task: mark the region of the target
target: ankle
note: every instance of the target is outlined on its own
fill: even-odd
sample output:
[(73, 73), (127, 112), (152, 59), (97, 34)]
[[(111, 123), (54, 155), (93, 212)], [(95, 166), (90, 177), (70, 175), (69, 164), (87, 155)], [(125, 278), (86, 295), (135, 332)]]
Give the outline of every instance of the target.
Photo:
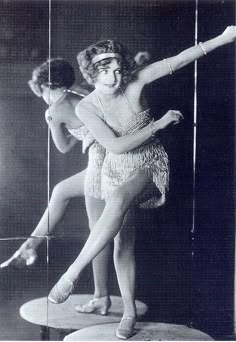
[(126, 317), (133, 318), (135, 321), (137, 316), (136, 312), (136, 309), (134, 308), (124, 308), (123, 317), (124, 318), (128, 318)]
[(76, 283), (79, 277), (79, 274), (74, 271), (73, 268), (69, 267), (69, 268), (63, 275), (63, 277), (67, 278), (67, 279), (73, 283)]
[(92, 301), (100, 303), (106, 306), (111, 306), (111, 301), (110, 296), (106, 295), (107, 296), (97, 297), (93, 297)]
[(130, 319), (136, 321), (136, 315), (128, 313), (124, 313), (122, 317), (122, 319)]
[(36, 247), (31, 239), (27, 239), (20, 247), (18, 250), (20, 251), (18, 252), (24, 252), (31, 249), (36, 250)]
[(44, 239), (35, 237), (31, 236), (33, 237), (28, 238), (22, 245), (20, 248), (21, 249), (31, 249), (36, 250), (37, 248), (41, 243)]
[(102, 298), (106, 298), (107, 297), (108, 299), (109, 295), (107, 291), (102, 292), (104, 291), (100, 292), (102, 291), (95, 291), (93, 297), (94, 298), (100, 298), (98, 299)]

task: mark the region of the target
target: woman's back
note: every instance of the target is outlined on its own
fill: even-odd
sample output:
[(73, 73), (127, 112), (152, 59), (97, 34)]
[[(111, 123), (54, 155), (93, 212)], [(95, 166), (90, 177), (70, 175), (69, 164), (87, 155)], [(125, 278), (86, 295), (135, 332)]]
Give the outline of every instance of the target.
[(59, 98), (57, 102), (50, 106), (49, 111), (51, 116), (55, 117), (58, 123), (64, 124), (67, 129), (76, 129), (82, 126), (83, 126), (83, 124), (80, 119), (76, 116), (75, 111), (75, 109), (77, 105), (81, 100), (83, 98), (82, 95), (74, 91), (73, 92), (69, 90), (65, 90), (65, 91), (61, 98)]

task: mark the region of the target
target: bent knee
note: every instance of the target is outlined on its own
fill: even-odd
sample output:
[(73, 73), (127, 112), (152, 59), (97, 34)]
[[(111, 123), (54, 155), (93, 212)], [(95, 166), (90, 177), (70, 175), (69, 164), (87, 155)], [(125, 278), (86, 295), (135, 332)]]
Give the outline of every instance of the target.
[(118, 256), (128, 252), (129, 253), (133, 251), (134, 250), (135, 240), (133, 235), (125, 234), (121, 234), (121, 232), (119, 232), (115, 238), (114, 241), (114, 255), (118, 255)]
[(114, 244), (114, 249), (113, 254), (114, 262), (118, 261), (123, 259), (131, 261), (133, 259), (134, 255), (134, 250), (133, 245), (127, 244), (119, 243), (115, 245)]
[(66, 199), (68, 198), (67, 193), (65, 191), (64, 181), (62, 181), (57, 184), (56, 184), (54, 188), (53, 187), (52, 195), (51, 197), (55, 198), (55, 197), (59, 198)]
[(127, 192), (123, 189), (115, 189), (109, 198), (107, 204), (114, 212), (115, 215), (117, 212), (121, 213), (125, 213), (132, 204), (132, 200), (130, 198)]

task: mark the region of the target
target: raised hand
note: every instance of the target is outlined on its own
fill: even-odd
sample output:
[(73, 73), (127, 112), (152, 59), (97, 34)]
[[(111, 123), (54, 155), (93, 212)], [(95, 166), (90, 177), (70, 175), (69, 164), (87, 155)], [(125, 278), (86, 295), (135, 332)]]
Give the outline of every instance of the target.
[(226, 43), (231, 43), (235, 41), (236, 37), (236, 26), (232, 25), (233, 26), (228, 26), (224, 31), (222, 34), (222, 37), (225, 39)]
[(165, 129), (168, 125), (172, 124), (176, 125), (177, 124), (182, 120), (184, 119), (184, 118), (181, 112), (177, 110), (170, 110), (159, 120), (157, 120), (154, 124), (159, 130), (161, 129)]

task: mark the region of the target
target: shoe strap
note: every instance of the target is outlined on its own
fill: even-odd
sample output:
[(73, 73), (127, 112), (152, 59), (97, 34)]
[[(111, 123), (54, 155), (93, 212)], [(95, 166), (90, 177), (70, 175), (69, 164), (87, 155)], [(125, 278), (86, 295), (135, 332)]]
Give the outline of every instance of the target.
[(92, 305), (96, 304), (96, 302), (100, 301), (98, 300), (104, 301), (102, 300), (107, 299), (110, 297), (106, 296), (101, 297), (95, 298), (94, 298), (89, 301), (88, 304), (89, 305), (94, 306)]
[(62, 278), (66, 281), (72, 286), (74, 287), (75, 283), (76, 282), (71, 281), (71, 280), (64, 276)]
[(135, 317), (129, 316), (125, 316), (122, 318), (122, 322), (124, 320), (135, 320)]
[(136, 322), (136, 318), (131, 316), (126, 316), (124, 317), (123, 317), (120, 323), (120, 328), (121, 326), (124, 330), (126, 328), (130, 329), (130, 324), (135, 325)]

